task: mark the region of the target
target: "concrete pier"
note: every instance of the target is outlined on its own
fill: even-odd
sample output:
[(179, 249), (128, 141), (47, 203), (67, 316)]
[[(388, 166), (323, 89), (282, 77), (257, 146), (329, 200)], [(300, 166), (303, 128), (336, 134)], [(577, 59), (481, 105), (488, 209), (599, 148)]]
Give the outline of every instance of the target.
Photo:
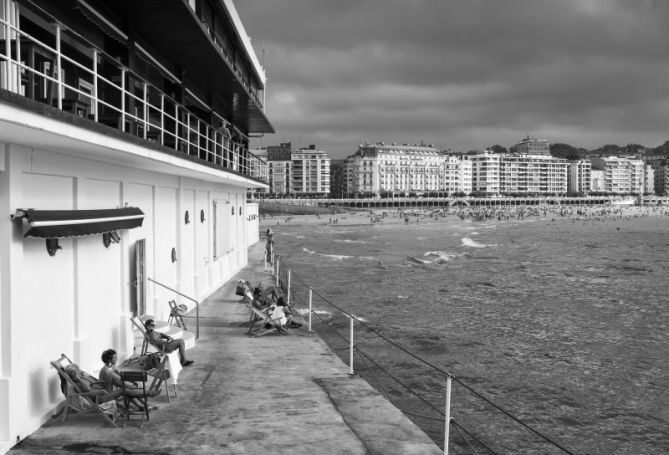
[[(150, 412), (150, 420), (141, 427), (136, 420), (114, 429), (95, 414), (70, 417), (64, 422), (52, 420), (9, 452), (13, 455), (30, 454), (108, 453), (167, 455), (172, 454), (434, 454), (444, 453), (419, 428), (361, 378), (348, 375), (348, 369), (317, 335), (308, 332), (305, 328), (291, 329), (289, 335), (268, 335), (257, 338), (250, 337), (242, 324), (248, 320), (248, 310), (235, 293), (236, 279), (268, 283), (272, 280), (268, 272), (263, 271), (264, 244), (259, 243), (249, 248), (249, 265), (200, 306), (200, 337), (195, 348), (188, 351), (188, 356), (196, 362), (180, 372), (178, 383), (178, 398), (169, 402), (163, 394), (150, 401), (159, 408)], [(194, 319), (187, 319), (188, 325), (194, 325)]]

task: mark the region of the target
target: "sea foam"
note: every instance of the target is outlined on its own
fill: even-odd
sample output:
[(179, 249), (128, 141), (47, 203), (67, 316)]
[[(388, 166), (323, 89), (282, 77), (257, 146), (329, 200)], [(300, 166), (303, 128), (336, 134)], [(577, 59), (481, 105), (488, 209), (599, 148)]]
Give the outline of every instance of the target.
[(495, 247), (498, 245), (496, 244), (485, 244), (479, 243), (475, 241), (468, 237), (465, 237), (461, 239), (462, 243), (462, 246), (474, 247), (475, 248)]

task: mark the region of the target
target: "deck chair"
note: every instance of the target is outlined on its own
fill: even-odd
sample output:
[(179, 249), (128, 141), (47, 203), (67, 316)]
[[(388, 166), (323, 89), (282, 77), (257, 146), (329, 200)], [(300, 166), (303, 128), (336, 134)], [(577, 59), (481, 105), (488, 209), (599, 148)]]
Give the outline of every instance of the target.
[(132, 324), (139, 330), (143, 337), (143, 342), (140, 354), (144, 356), (147, 352), (150, 345), (158, 351), (161, 355), (165, 355), (164, 346), (160, 347), (153, 344), (148, 337), (145, 326), (141, 319), (137, 316), (130, 318)]
[[(61, 422), (66, 420), (69, 411), (73, 414), (82, 414), (92, 412), (96, 412), (107, 422), (114, 426), (119, 415), (118, 409), (116, 405), (116, 401), (110, 401), (103, 403), (99, 403), (99, 398), (107, 393), (105, 389), (87, 391), (83, 391), (80, 386), (75, 383), (66, 370), (67, 367), (74, 364), (64, 353), (56, 360), (50, 362), (51, 366), (56, 370), (60, 378), (61, 390), (65, 396), (66, 400), (66, 404), (60, 417)], [(92, 381), (96, 380), (93, 376), (87, 375)]]
[(187, 307), (183, 304), (177, 305), (175, 300), (170, 300), (168, 303), (170, 307), (170, 315), (168, 319), (168, 324), (176, 323), (176, 325), (184, 330), (188, 330), (182, 315), (187, 311)]
[[(258, 337), (272, 333), (287, 334), (288, 332), (280, 323), (278, 319), (272, 319), (270, 315), (264, 310), (258, 309), (253, 305), (249, 305), (251, 313), (251, 323), (248, 332), (251, 336)], [(258, 324), (258, 328), (254, 331), (255, 324)]]

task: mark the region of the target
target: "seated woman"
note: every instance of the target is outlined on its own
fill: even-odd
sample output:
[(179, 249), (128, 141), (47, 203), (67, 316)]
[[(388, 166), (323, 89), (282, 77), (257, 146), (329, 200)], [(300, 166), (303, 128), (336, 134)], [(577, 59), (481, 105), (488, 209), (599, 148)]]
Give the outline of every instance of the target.
[[(103, 381), (96, 380), (93, 376), (81, 370), (77, 364), (72, 363), (64, 368), (65, 371), (73, 381), (77, 385), (81, 392), (94, 398), (96, 403), (103, 403), (114, 400), (122, 396), (122, 390), (108, 391), (104, 386)], [(61, 388), (64, 388), (67, 384), (61, 383)], [(63, 390), (64, 394), (67, 391)]]
[[(123, 383), (120, 372), (116, 366), (118, 359), (116, 351), (112, 349), (104, 350), (101, 357), (104, 365), (100, 372), (99, 377), (103, 385), (104, 389), (111, 393), (119, 392), (123, 393)], [(144, 393), (140, 390), (131, 388), (125, 390), (126, 396), (132, 399), (135, 398), (142, 397)], [(161, 390), (159, 389), (154, 389), (152, 390), (147, 390), (147, 395), (152, 397), (160, 394)], [(134, 404), (138, 405), (138, 402), (133, 401)]]

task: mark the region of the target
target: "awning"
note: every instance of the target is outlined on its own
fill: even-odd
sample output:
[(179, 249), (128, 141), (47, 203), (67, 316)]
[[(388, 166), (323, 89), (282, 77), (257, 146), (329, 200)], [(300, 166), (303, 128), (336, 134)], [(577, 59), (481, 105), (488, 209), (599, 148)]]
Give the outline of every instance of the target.
[(31, 227), (23, 237), (52, 238), (73, 237), (99, 234), (124, 229), (129, 229), (140, 227), (143, 222), (144, 214), (138, 207), (127, 207), (115, 209), (85, 210), (45, 210), (19, 209), (14, 217), (24, 217)]

